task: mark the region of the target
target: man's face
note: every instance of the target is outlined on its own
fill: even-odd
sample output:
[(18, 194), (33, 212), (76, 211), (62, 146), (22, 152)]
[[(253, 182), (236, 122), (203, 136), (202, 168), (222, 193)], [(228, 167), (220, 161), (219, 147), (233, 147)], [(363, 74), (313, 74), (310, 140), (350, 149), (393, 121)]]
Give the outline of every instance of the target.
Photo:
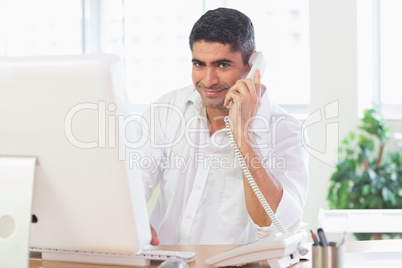
[(198, 41), (193, 43), (192, 60), (193, 64), (192, 71), (192, 79), (195, 87), (202, 97), (204, 105), (208, 108), (216, 109), (223, 108), (225, 96), (228, 91), (236, 82), (236, 81), (245, 77), (250, 69), (248, 64), (244, 65), (240, 51), (232, 52), (229, 44), (224, 44), (217, 42), (212, 42)]

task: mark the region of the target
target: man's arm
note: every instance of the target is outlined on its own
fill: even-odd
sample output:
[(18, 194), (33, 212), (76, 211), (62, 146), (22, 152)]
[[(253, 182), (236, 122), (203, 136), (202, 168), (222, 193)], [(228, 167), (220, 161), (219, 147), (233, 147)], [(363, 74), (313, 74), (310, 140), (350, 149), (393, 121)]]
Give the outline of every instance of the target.
[[(251, 174), (255, 182), (269, 205), (275, 214), (281, 200), (283, 193), (283, 187), (270, 176), (263, 165), (261, 156), (245, 141), (242, 141), (243, 146), (240, 148), (243, 158), (247, 159), (246, 163)], [(253, 222), (259, 226), (270, 226), (272, 222), (260, 202), (250, 185), (243, 172), (243, 178), (245, 197), (246, 204), (248, 212)], [(253, 140), (253, 137), (249, 138)]]
[[(271, 177), (263, 166), (262, 159), (258, 152), (252, 147), (255, 144), (253, 134), (248, 130), (252, 125), (252, 121), (256, 114), (261, 104), (261, 79), (260, 72), (257, 70), (253, 83), (251, 79), (246, 79), (240, 80), (231, 88), (226, 96), (225, 105), (229, 104), (229, 100), (233, 101), (232, 109), (229, 115), (231, 128), (238, 146), (244, 159), (247, 159), (246, 164), (258, 187), (273, 211), (276, 212), (283, 194), (283, 187)], [(265, 211), (249, 184), (243, 173), (244, 188), (246, 204), (249, 214), (254, 223), (260, 226), (269, 226), (272, 222)]]

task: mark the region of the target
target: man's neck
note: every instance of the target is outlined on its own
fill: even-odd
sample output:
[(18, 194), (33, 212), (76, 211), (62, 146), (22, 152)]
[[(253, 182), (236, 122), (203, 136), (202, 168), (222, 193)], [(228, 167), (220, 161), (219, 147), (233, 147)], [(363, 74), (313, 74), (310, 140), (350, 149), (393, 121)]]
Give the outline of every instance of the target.
[(216, 109), (206, 108), (206, 110), (207, 118), (209, 123), (210, 129), (210, 136), (212, 136), (212, 134), (221, 129), (225, 128), (225, 124), (224, 120), (225, 116), (227, 116), (229, 111), (228, 110), (228, 109), (224, 107), (220, 109)]

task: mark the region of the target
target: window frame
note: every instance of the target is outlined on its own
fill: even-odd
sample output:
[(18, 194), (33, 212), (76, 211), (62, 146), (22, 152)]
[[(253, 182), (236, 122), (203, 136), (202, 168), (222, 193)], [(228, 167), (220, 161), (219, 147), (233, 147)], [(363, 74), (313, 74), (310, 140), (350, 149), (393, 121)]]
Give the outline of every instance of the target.
[[(362, 0), (358, 0), (358, 52), (358, 66), (359, 72), (358, 77), (359, 117), (363, 116), (362, 111), (366, 108), (371, 108), (373, 105), (378, 107), (381, 111), (385, 119), (392, 120), (398, 120), (402, 119), (402, 104), (397, 104), (383, 103), (381, 99), (382, 90), (381, 85), (381, 14), (380, 16), (381, 10), (380, 0), (374, 0), (370, 1)], [(363, 101), (361, 101), (365, 92), (367, 92), (367, 88), (371, 94), (370, 98)], [(368, 24), (372, 25), (371, 33), (363, 33)], [(370, 46), (372, 52), (360, 52), (364, 50), (363, 46)], [(366, 68), (367, 63), (370, 65), (371, 71), (360, 71)], [(371, 80), (367, 78), (371, 76)], [(369, 82), (364, 80), (370, 80)]]

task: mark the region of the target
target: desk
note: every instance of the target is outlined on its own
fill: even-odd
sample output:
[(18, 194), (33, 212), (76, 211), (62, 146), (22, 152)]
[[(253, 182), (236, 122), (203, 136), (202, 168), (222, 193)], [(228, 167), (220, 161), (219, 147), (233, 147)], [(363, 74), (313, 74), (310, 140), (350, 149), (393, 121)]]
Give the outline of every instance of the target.
[[(237, 245), (198, 245), (194, 246), (186, 245), (176, 245), (174, 246), (158, 246), (157, 249), (165, 250), (184, 251), (192, 251), (196, 252), (197, 256), (195, 261), (189, 263), (189, 268), (193, 268), (210, 267), (205, 264), (206, 259), (226, 250), (231, 249)], [(31, 258), (29, 267), (32, 268), (127, 268), (127, 266), (93, 265), (95, 264), (68, 263), (47, 261), (43, 261), (40, 259)], [(302, 261), (291, 267), (294, 268), (311, 268), (311, 261)], [(269, 268), (267, 263), (262, 262), (260, 263), (253, 263), (241, 267), (264, 267)], [(152, 261), (150, 267), (156, 267), (161, 263), (158, 261)]]
[[(354, 268), (359, 267), (365, 268), (369, 267), (382, 268), (387, 267), (398, 268), (402, 267), (402, 239), (397, 239), (393, 240), (361, 241), (354, 241), (346, 242), (345, 247), (345, 268), (352, 267)], [(155, 249), (165, 250), (184, 251), (194, 251), (197, 255), (195, 261), (189, 263), (189, 268), (201, 268), (210, 267), (205, 264), (206, 259), (224, 251), (229, 250), (237, 245), (176, 245), (174, 246), (159, 246)], [(75, 263), (70, 263), (43, 261), (40, 259), (31, 258), (29, 268), (127, 268), (127, 266), (118, 266), (102, 265)], [(292, 266), (292, 268), (312, 268), (312, 261), (302, 261)], [(249, 268), (251, 267), (270, 268), (266, 262), (252, 263), (241, 267)], [(155, 261), (148, 267), (157, 267), (161, 261)], [(360, 253), (364, 253), (364, 255), (358, 255)], [(357, 255), (352, 255), (357, 253)]]

